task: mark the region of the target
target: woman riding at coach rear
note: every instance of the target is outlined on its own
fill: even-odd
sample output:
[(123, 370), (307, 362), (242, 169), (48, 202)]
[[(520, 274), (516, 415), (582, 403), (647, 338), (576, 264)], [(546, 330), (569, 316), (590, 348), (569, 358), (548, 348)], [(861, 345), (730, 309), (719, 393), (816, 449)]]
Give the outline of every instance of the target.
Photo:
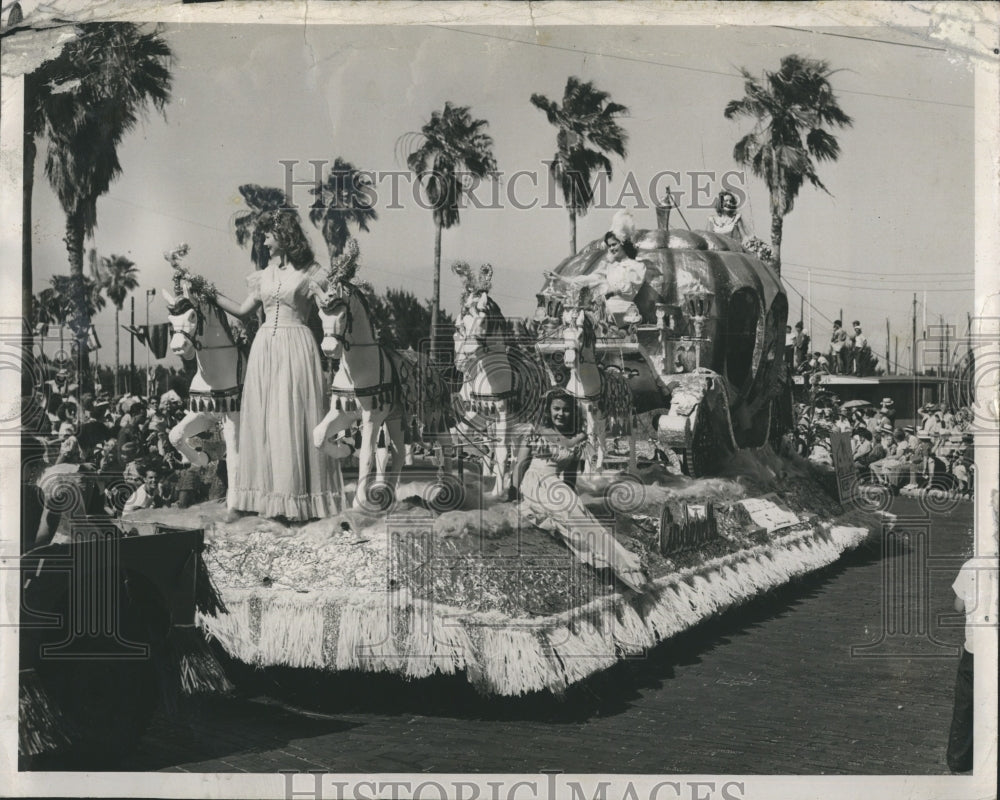
[(547, 393), (542, 406), (542, 418), (521, 444), (515, 462), (512, 481), (512, 494), (520, 494), (524, 516), (538, 527), (558, 533), (577, 558), (597, 569), (610, 569), (617, 579), (633, 590), (640, 591), (647, 583), (639, 556), (623, 547), (583, 504), (575, 490), (575, 477), (587, 439), (587, 432), (583, 430), (575, 400), (564, 389), (557, 388)]
[(242, 461), (237, 480), (234, 508), (239, 511), (256, 512), (263, 516), (299, 520), (326, 517), (338, 511), (334, 491), (334, 473), (327, 456), (312, 446), (312, 431), (324, 415), (323, 371), (319, 348), (307, 323), (312, 305), (324, 294), (319, 282), (322, 271), (316, 262), (295, 210), (281, 209), (260, 221), (269, 255), (269, 266), (247, 277), (250, 295), (240, 304), (219, 294), (216, 301), (223, 310), (242, 319), (262, 305), (266, 319), (255, 336), (248, 359), (242, 397), (239, 452)]
[(742, 243), (748, 236), (745, 224), (737, 210), (737, 200), (734, 194), (728, 191), (721, 191), (718, 196), (715, 205), (716, 214), (708, 218), (709, 228), (711, 232), (732, 238), (738, 243)]

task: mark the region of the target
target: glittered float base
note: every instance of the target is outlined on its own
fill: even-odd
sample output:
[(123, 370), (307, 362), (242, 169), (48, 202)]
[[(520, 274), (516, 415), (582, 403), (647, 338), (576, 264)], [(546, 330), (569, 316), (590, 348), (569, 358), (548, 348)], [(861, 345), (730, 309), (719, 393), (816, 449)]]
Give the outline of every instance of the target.
[[(867, 538), (873, 520), (845, 514), (805, 471), (758, 455), (753, 463), (734, 464), (728, 477), (692, 480), (647, 470), (645, 495), (615, 515), (607, 505), (607, 480), (581, 484), (588, 507), (606, 520), (624, 546), (641, 553), (653, 579), (650, 594), (640, 600), (619, 593), (611, 577), (579, 564), (553, 535), (524, 522), (515, 504), (489, 502), (470, 484), (463, 509), (440, 514), (425, 508), (426, 485), (403, 484), (396, 507), (387, 515), (371, 516), (350, 512), (328, 519), (292, 525), (250, 516), (226, 525), (221, 504), (142, 512), (131, 519), (139, 527), (153, 523), (206, 529), (205, 563), (229, 613), (199, 615), (198, 623), (233, 657), (249, 665), (393, 672), (414, 678), (462, 672), (485, 694), (517, 695), (540, 690), (559, 691), (626, 656), (646, 649), (721, 611), (831, 563)], [(706, 548), (665, 559), (656, 550), (655, 520), (664, 503), (728, 502), (769, 493), (804, 519), (800, 524), (770, 534), (740, 526), (724, 511), (720, 516), (721, 539)]]

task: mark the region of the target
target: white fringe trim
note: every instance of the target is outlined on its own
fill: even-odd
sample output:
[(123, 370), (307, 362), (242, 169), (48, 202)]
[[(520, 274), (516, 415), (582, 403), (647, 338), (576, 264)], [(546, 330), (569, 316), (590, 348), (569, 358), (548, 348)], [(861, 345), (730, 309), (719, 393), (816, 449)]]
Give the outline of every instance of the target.
[(615, 663), (619, 657), (639, 653), (730, 607), (836, 561), (844, 551), (858, 546), (869, 535), (865, 527), (825, 526), (816, 530), (790, 534), (771, 542), (665, 576), (654, 582), (661, 595), (643, 617), (620, 595), (607, 596), (562, 613), (540, 618), (512, 618), (499, 612), (472, 613), (412, 597), (408, 591), (379, 593), (291, 592), (275, 589), (222, 589), (222, 597), (230, 613), (219, 616), (199, 615), (198, 624), (234, 658), (255, 666), (284, 665), (332, 670), (391, 671), (413, 678), (464, 671), (481, 692), (503, 695), (521, 695), (537, 691), (559, 691)]

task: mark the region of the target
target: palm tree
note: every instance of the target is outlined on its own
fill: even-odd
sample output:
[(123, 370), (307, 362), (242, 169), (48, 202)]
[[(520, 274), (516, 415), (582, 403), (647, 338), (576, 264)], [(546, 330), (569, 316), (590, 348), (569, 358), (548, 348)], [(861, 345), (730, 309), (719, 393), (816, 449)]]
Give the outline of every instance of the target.
[(113, 254), (107, 257), (101, 257), (98, 263), (96, 259), (96, 251), (91, 250), (92, 268), (98, 281), (115, 308), (115, 394), (119, 394), (120, 352), (120, 333), (119, 316), (128, 293), (138, 287), (138, 270), (133, 262), (126, 257)]
[(148, 33), (131, 23), (87, 23), (79, 26), (80, 36), (68, 44), (44, 75), (59, 81), (60, 91), (42, 91), (43, 105), (32, 110), (36, 123), (42, 122), (48, 142), (44, 171), (66, 215), (65, 242), (68, 254), (71, 294), (74, 310), (70, 324), (80, 345), (82, 375), (88, 375), (86, 338), (90, 323), (88, 290), (83, 272), (84, 242), (97, 226), (97, 202), (122, 171), (117, 150), (125, 135), (134, 129), (150, 106), (161, 113), (169, 100), (172, 80), (169, 69), (172, 53), (158, 28)]
[(567, 80), (561, 105), (537, 93), (531, 96), (531, 103), (546, 114), (548, 121), (557, 128), (557, 149), (549, 166), (552, 178), (558, 182), (570, 216), (570, 254), (576, 254), (576, 220), (587, 213), (594, 200), (593, 175), (597, 172), (605, 172), (610, 180), (613, 174), (611, 163), (604, 153), (613, 153), (624, 159), (626, 155), (627, 134), (615, 119), (629, 112), (625, 106), (610, 101), (608, 93), (597, 89), (592, 82), (582, 82), (573, 75)]
[(770, 191), (771, 239), (775, 268), (780, 276), (780, 253), (784, 217), (792, 210), (796, 196), (806, 180), (816, 187), (828, 192), (816, 173), (814, 161), (836, 161), (841, 153), (838, 141), (826, 128), (852, 126), (853, 120), (839, 106), (828, 79), (835, 73), (826, 61), (789, 55), (782, 58), (778, 72), (765, 71), (763, 82), (758, 82), (745, 68), (741, 69), (744, 80), (744, 97), (728, 102), (724, 114), (728, 120), (743, 116), (756, 120), (754, 130), (739, 140), (734, 148), (733, 157), (738, 164), (750, 167), (754, 175), (764, 179)]
[(264, 187), (254, 184), (247, 184), (237, 187), (248, 208), (238, 213), (234, 222), (236, 239), (239, 246), (245, 247), (248, 241), (251, 245), (251, 260), (257, 270), (267, 267), (269, 256), (264, 245), (265, 234), (259, 225), (265, 216), (277, 210), (288, 207), (288, 199), (282, 190), (271, 187)]
[(434, 260), (433, 291), (431, 310), (431, 358), (436, 358), (436, 343), (440, 301), (441, 234), (443, 230), (459, 224), (459, 207), (463, 196), (471, 187), (471, 179), (498, 178), (497, 162), (492, 151), (493, 139), (484, 131), (488, 126), (487, 120), (473, 119), (467, 106), (454, 106), (449, 100), (442, 111), (434, 111), (429, 121), (423, 125), (419, 133), (408, 134), (401, 138), (416, 146), (406, 156), (407, 165), (424, 188), (431, 206), (436, 231)]
[[(38, 299), (41, 307), (39, 317), (45, 321), (56, 322), (60, 325), (60, 349), (62, 349), (62, 329), (68, 325), (72, 328), (81, 311), (78, 298), (78, 283), (71, 275), (55, 275), (50, 278), (50, 286), (40, 293)], [(82, 278), (83, 288), (83, 299), (82, 312), (88, 321), (106, 306), (106, 301), (101, 292), (102, 287), (93, 279), (85, 276)], [(74, 336), (80, 359), (81, 376), (86, 365), (87, 337), (90, 325), (89, 321), (82, 337)]]
[(367, 173), (359, 171), (349, 162), (336, 157), (325, 181), (310, 191), (317, 198), (309, 213), (309, 219), (315, 226), (320, 228), (331, 258), (341, 254), (350, 236), (349, 225), (353, 224), (360, 230), (369, 232), (369, 223), (377, 219), (377, 214), (372, 206), (373, 197), (371, 193), (372, 181)]

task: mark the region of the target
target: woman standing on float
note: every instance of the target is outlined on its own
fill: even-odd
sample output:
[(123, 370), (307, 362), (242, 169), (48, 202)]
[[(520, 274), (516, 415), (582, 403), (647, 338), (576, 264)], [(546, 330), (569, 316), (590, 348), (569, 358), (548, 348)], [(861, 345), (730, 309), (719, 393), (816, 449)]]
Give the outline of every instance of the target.
[(247, 277), (250, 294), (241, 305), (219, 294), (216, 301), (221, 309), (242, 319), (262, 305), (266, 318), (255, 336), (249, 357), (242, 395), (239, 453), (241, 462), (233, 506), (237, 511), (256, 512), (263, 516), (299, 520), (329, 516), (337, 511), (332, 470), (326, 455), (312, 447), (311, 432), (324, 416), (323, 372), (319, 349), (307, 322), (314, 299), (321, 296), (320, 271), (295, 211), (283, 208), (261, 222), (270, 259), (267, 267)]

